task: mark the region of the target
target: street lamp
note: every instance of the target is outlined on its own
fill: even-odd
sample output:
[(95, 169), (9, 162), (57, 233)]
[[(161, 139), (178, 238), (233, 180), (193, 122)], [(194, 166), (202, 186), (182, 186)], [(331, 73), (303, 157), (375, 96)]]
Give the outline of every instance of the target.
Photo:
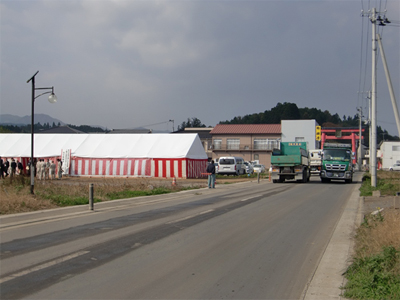
[[(31, 194), (34, 194), (34, 140), (34, 103), (35, 99), (45, 94), (50, 94), (49, 98), (48, 96), (48, 101), (51, 103), (55, 103), (57, 102), (57, 98), (55, 94), (54, 93), (54, 87), (36, 88), (35, 87), (35, 77), (38, 73), (40, 71), (37, 71), (27, 82), (28, 84), (31, 80), (32, 82), (32, 87), (31, 108), (31, 155), (30, 166), (31, 188)], [(35, 90), (48, 90), (36, 96), (35, 95)]]

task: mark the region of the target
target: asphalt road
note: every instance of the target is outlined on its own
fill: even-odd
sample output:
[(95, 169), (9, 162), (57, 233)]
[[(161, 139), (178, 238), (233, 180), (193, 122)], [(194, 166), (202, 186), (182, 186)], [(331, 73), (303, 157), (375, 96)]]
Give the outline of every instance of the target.
[(109, 202), (95, 205), (95, 211), (89, 211), (87, 206), (59, 209), (43, 212), (0, 217), (1, 255), (0, 293), (1, 299), (157, 299), (300, 299), (315, 273), (353, 189), (355, 184), (332, 183), (323, 185), (316, 177), (308, 184), (293, 183), (273, 184), (267, 181), (220, 185), (215, 189), (194, 190), (173, 194)]

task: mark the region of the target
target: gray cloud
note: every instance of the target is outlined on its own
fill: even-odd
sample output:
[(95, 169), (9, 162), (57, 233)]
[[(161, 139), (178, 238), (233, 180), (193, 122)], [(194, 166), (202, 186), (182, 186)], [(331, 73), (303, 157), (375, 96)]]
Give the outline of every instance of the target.
[[(119, 1), (17, 1), (1, 1), (1, 112), (20, 115), (30, 115), (30, 85), (25, 82), (39, 69), (36, 81), (38, 86), (54, 85), (59, 101), (56, 105), (50, 105), (39, 97), (35, 104), (35, 110), (73, 124), (103, 125), (112, 128), (129, 128), (162, 122), (175, 119), (175, 127), (189, 117), (197, 117), (207, 125), (213, 126), (219, 122), (248, 114), (261, 112), (272, 108), (279, 102), (294, 102), (300, 107), (314, 107), (342, 115), (356, 115), (356, 106), (365, 106), (364, 95), (359, 97), (360, 63), (367, 64), (366, 79), (361, 78), (361, 89), (370, 89), (370, 48), (366, 58), (361, 58), (361, 40), (364, 52), (367, 39), (371, 41), (368, 19), (360, 17), (361, 3), (367, 9), (368, 1)], [(383, 40), (397, 99), (400, 95), (399, 27), (387, 26), (383, 32)], [(378, 124), (397, 135), (392, 108), (380, 59), (378, 66)], [(399, 1), (387, 1), (388, 19), (400, 20)]]

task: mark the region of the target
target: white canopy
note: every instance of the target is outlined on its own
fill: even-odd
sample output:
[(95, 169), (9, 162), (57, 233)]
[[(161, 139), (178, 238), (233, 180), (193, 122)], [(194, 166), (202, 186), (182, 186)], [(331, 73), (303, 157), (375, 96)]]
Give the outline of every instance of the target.
[[(208, 159), (204, 148), (197, 134), (34, 134), (34, 157), (53, 157), (60, 156), (62, 150), (67, 150), (71, 149), (71, 155), (77, 157), (100, 158), (175, 158)], [(0, 134), (0, 157), (30, 157), (31, 153), (31, 134)]]

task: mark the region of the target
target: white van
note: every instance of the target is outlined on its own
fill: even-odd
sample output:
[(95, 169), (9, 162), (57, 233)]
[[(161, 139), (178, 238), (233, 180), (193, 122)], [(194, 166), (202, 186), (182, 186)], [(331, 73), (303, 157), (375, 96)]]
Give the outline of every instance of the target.
[(225, 175), (241, 175), (245, 174), (246, 170), (244, 162), (244, 159), (241, 157), (220, 157), (218, 163), (218, 174)]

